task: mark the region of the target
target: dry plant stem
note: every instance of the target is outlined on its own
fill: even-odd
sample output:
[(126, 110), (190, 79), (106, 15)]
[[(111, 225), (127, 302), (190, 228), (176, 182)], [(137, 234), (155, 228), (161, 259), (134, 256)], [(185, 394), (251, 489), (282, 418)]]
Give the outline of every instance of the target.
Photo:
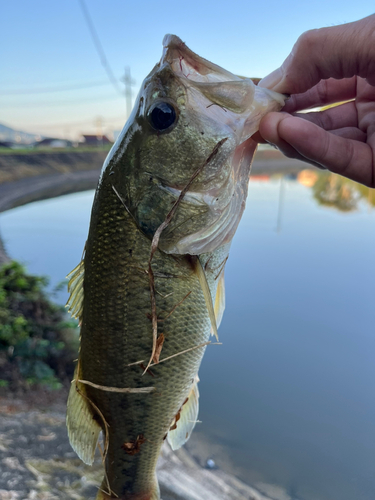
[(221, 274), (224, 269), (226, 263), (229, 257), (228, 255), (220, 266), (220, 269), (218, 273), (214, 279), (217, 280)]
[(112, 187), (112, 188), (118, 198), (124, 207), (127, 212), (131, 217), (134, 222), (136, 223), (136, 222), (132, 213), (131, 213), (129, 209), (120, 195), (114, 186), (113, 184)]
[(145, 374), (150, 366), (154, 357), (157, 343), (157, 318), (155, 292), (155, 282), (151, 264), (154, 255), (158, 247), (158, 245), (162, 231), (169, 225), (179, 205), (194, 181), (204, 168), (216, 155), (221, 146), (226, 142), (227, 138), (224, 138), (216, 144), (212, 152), (206, 160), (194, 173), (189, 181), (181, 192), (178, 198), (167, 215), (164, 221), (155, 232), (152, 240), (150, 256), (148, 266), (148, 271), (150, 287), (151, 310), (152, 318), (153, 346), (151, 355), (149, 361), (143, 374)]
[(105, 491), (100, 488), (98, 489), (102, 491), (106, 494), (112, 496), (110, 495), (115, 495), (116, 498), (118, 498), (118, 495), (114, 492), (111, 490), (109, 481), (107, 473), (105, 467), (105, 456), (101, 446), (99, 442), (98, 443), (98, 447), (100, 454), (102, 458), (102, 463), (104, 467), (104, 474), (105, 480), (107, 484), (108, 492)]
[(156, 347), (153, 359), (153, 360), (156, 365), (159, 361), (160, 356), (161, 352), (164, 342), (165, 338), (163, 333), (161, 333), (157, 338)]
[[(162, 322), (169, 318), (176, 309), (176, 308), (182, 304), (185, 300), (192, 292), (190, 290), (183, 299), (174, 306), (172, 310), (168, 313), (166, 317), (161, 319), (158, 319), (158, 322)], [(170, 295), (169, 293), (168, 295)]]
[[(210, 344), (215, 345), (220, 345), (222, 344), (217, 342), (215, 343), (211, 343), (213, 342), (209, 341), (185, 350), (170, 356), (159, 361), (158, 365), (159, 364), (163, 362), (171, 359), (185, 353), (189, 352), (198, 348), (201, 348), (206, 346)], [(152, 367), (156, 365), (156, 363), (152, 364), (149, 366)]]
[[(204, 343), (187, 349), (170, 356), (161, 360), (160, 359), (158, 364), (159, 364), (170, 359), (191, 351), (205, 346), (210, 344), (213, 345), (222, 345), (222, 343), (220, 342), (216, 342), (214, 343), (210, 341), (208, 341)], [(134, 362), (127, 365), (127, 367), (143, 364), (145, 360), (139, 360), (141, 361)], [(155, 366), (155, 364), (151, 364), (150, 367)]]
[(89, 381), (83, 380), (78, 379), (77, 382), (91, 386), (97, 389), (102, 390), (107, 392), (122, 393), (149, 393), (155, 389), (154, 387), (132, 388), (118, 388), (98, 385)]

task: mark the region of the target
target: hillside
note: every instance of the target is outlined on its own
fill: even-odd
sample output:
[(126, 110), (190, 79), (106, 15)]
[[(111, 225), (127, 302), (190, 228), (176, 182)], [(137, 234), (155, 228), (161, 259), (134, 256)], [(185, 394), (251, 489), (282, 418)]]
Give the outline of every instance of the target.
[(33, 134), (17, 130), (14, 129), (3, 124), (0, 124), (0, 141), (20, 142), (21, 143), (29, 144), (34, 142), (42, 137), (41, 135)]

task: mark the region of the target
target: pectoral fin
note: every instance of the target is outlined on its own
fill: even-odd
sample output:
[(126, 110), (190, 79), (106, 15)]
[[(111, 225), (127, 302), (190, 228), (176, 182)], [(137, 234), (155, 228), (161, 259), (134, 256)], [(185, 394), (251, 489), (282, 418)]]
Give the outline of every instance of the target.
[(95, 452), (101, 427), (96, 419), (95, 413), (88, 399), (85, 395), (85, 389), (84, 385), (77, 382), (78, 378), (76, 369), (73, 382), (70, 389), (67, 406), (67, 427), (70, 444), (82, 461), (89, 465), (93, 463)]
[(173, 424), (174, 429), (169, 431), (167, 436), (168, 442), (173, 450), (176, 450), (186, 443), (190, 436), (196, 424), (199, 410), (199, 393), (197, 384), (199, 380), (198, 375), (189, 394), (186, 402), (182, 407), (179, 413), (179, 419)]
[(199, 259), (199, 257), (196, 257), (195, 260), (196, 267), (195, 268), (201, 287), (204, 297), (211, 324), (211, 333), (215, 335), (216, 339), (218, 340), (217, 324), (216, 321), (214, 308), (211, 294), (209, 286), (207, 280), (205, 272)]
[(218, 284), (216, 294), (214, 308), (215, 316), (216, 320), (217, 328), (219, 328), (223, 315), (225, 308), (225, 288), (224, 269), (221, 273)]

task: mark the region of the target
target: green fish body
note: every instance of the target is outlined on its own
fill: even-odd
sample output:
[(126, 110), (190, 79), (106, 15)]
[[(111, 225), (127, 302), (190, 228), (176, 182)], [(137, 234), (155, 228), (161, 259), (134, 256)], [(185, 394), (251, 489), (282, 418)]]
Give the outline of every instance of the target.
[(102, 450), (105, 474), (97, 499), (156, 500), (160, 498), (155, 469), (161, 446), (166, 438), (174, 450), (185, 443), (193, 430), (198, 414), (198, 370), (205, 350), (220, 321), (224, 308), (224, 268), (232, 238), (244, 208), (251, 162), (256, 146), (250, 137), (256, 130), (261, 116), (267, 111), (281, 108), (280, 96), (256, 88), (252, 82), (233, 75), (194, 54), (176, 36), (166, 36), (163, 57), (143, 83), (132, 114), (105, 162), (94, 200), (88, 237), (83, 260), (70, 275), (70, 311), (81, 320), (81, 344), (78, 363), (68, 400), (67, 425), (71, 444), (83, 461), (92, 463), (100, 431), (104, 437)]

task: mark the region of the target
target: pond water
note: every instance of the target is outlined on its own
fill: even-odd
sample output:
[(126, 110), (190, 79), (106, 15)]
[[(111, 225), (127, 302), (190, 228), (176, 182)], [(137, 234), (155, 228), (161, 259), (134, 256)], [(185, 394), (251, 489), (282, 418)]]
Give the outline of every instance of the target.
[[(274, 498), (285, 500), (373, 500), (375, 496), (375, 333), (374, 322), (375, 246), (374, 193), (326, 173), (297, 176), (255, 177), (251, 180), (247, 207), (233, 243), (226, 269), (227, 307), (219, 333), (222, 346), (208, 346), (200, 373), (200, 421), (189, 445), (193, 455), (195, 445), (206, 442), (204, 453)], [(10, 255), (26, 264), (30, 273), (50, 275), (52, 289), (79, 262), (87, 234), (93, 191), (30, 204), (0, 215), (0, 232)], [(66, 292), (59, 292), (55, 299), (60, 302), (66, 301)]]

